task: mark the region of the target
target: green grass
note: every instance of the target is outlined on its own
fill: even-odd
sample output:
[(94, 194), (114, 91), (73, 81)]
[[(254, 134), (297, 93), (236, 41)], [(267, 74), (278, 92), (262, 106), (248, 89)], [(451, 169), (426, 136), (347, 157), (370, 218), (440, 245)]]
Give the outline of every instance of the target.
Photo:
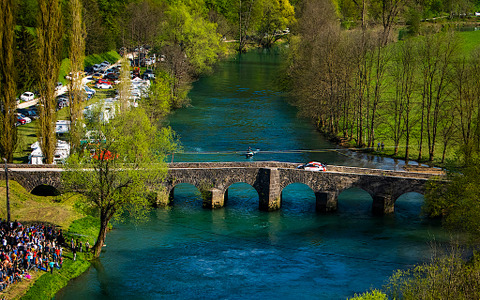
[(61, 65), (59, 71), (59, 76), (58, 81), (65, 85), (68, 83), (65, 77), (69, 72), (70, 74), (70, 59), (68, 58), (66, 58), (62, 60)]
[(37, 300), (42, 299), (52, 299), (59, 290), (67, 285), (70, 280), (77, 277), (87, 270), (90, 267), (91, 263), (86, 260), (83, 253), (77, 253), (77, 260), (73, 262), (71, 254), (64, 254), (64, 261), (62, 269), (55, 269), (51, 275), (50, 272), (46, 272), (41, 276), (35, 282), (21, 298), (22, 299), (33, 299)]
[(465, 55), (469, 55), (476, 49), (480, 47), (480, 31), (467, 31), (463, 32), (459, 32), (458, 35), (460, 36), (462, 43), (461, 42), (462, 51)]
[(13, 162), (16, 163), (28, 163), (28, 156), (31, 152), (30, 145), (37, 141), (36, 130), (36, 126), (37, 120), (33, 120), (32, 122), (27, 124), (23, 125), (17, 127), (17, 137), (18, 135), (17, 143), (17, 147), (14, 153), (14, 157)]
[(93, 54), (86, 57), (85, 56), (84, 65), (87, 66), (91, 66), (95, 64), (100, 63), (106, 60), (110, 62), (110, 63), (114, 63), (121, 59), (121, 56), (115, 51), (110, 51), (105, 53), (99, 54)]
[(73, 238), (76, 239), (82, 240), (83, 244), (88, 241), (92, 247), (95, 242), (99, 232), (100, 225), (99, 218), (88, 216), (81, 219), (75, 220), (70, 226), (65, 236), (69, 239)]

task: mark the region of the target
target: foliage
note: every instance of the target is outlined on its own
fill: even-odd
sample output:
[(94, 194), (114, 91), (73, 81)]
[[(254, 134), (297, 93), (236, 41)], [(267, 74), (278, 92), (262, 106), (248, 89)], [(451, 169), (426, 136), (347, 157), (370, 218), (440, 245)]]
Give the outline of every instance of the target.
[(224, 46), (220, 41), (220, 37), (216, 32), (216, 25), (206, 19), (202, 9), (193, 9), (196, 7), (201, 7), (201, 2), (194, 1), (188, 6), (183, 2), (174, 3), (169, 7), (165, 13), (165, 18), (162, 23), (161, 30), (162, 34), (157, 37), (159, 51), (165, 58), (160, 67), (163, 71), (167, 72), (172, 80), (171, 85), (171, 107), (178, 108), (188, 103), (187, 94), (191, 87), (191, 81), (202, 73), (210, 71), (212, 65), (225, 50)]
[(220, 42), (220, 37), (216, 32), (216, 25), (205, 19), (204, 15), (193, 7), (202, 6), (198, 3), (191, 8), (182, 2), (173, 4), (166, 12), (166, 16), (162, 28), (163, 34), (160, 39), (162, 45), (168, 47), (180, 46), (180, 51), (187, 56), (189, 62), (193, 67), (193, 72), (197, 74), (208, 71), (210, 67), (216, 60), (219, 54), (223, 51)]
[(388, 299), (386, 294), (383, 293), (383, 292), (376, 289), (372, 290), (373, 291), (363, 293), (359, 295), (356, 294), (353, 298), (349, 298), (352, 300), (386, 300)]
[(15, 64), (17, 71), (16, 84), (17, 82), (17, 91), (21, 93), (25, 91), (34, 91), (35, 71), (35, 43), (36, 35), (35, 28), (22, 26), (17, 26), (16, 31), (16, 50), (14, 60), (15, 58)]
[(83, 123), (81, 121), (82, 117), (81, 108), (81, 104), (86, 98), (84, 90), (82, 86), (82, 78), (85, 53), (85, 36), (86, 34), (82, 16), (82, 5), (80, 0), (71, 0), (69, 5), (72, 20), (70, 36), (70, 49), (69, 53), (70, 65), (70, 78), (67, 86), (70, 104), (69, 109), (70, 114), (69, 118), (70, 124), (70, 132), (69, 139), (71, 150), (74, 151), (80, 146), (80, 137)]
[(139, 103), (144, 108), (148, 115), (149, 119), (153, 122), (163, 120), (170, 111), (173, 101), (171, 92), (174, 79), (170, 75), (170, 74), (162, 70), (158, 70), (155, 75), (155, 82), (152, 83), (148, 91), (148, 95)]
[(478, 299), (480, 296), (480, 267), (478, 259), (478, 255), (475, 255), (470, 262), (466, 262), (461, 258), (459, 250), (454, 248), (451, 253), (442, 257), (434, 257), (430, 263), (419, 265), (412, 269), (404, 270), (399, 270), (389, 279), (389, 283), (385, 286), (385, 290), (390, 299), (395, 299), (461, 299)]
[(129, 211), (133, 217), (141, 218), (148, 209), (148, 201), (144, 196), (145, 192), (156, 189), (166, 174), (165, 164), (163, 163), (164, 155), (171, 143), (167, 139), (172, 136), (165, 133), (170, 130), (165, 128), (159, 133), (155, 126), (151, 124), (143, 109), (139, 108), (123, 112), (107, 123), (101, 122), (91, 122), (88, 129), (102, 132), (105, 137), (105, 141), (100, 143), (93, 150), (95, 155), (90, 155), (90, 149), (86, 149), (70, 156), (65, 166), (65, 170), (62, 174), (63, 181), (66, 189), (80, 193), (86, 196), (87, 205), (97, 210), (101, 225), (99, 234), (94, 247), (94, 256), (98, 256), (104, 241), (109, 221), (113, 218), (121, 219), (124, 212)]
[(261, 17), (256, 29), (258, 36), (260, 40), (260, 44), (267, 48), (271, 46), (277, 39), (281, 37), (280, 33), (285, 29), (295, 24), (295, 15), (294, 8), (288, 1), (270, 0), (265, 0), (261, 2)]
[(443, 182), (430, 182), (427, 191), (425, 199), (424, 212), (431, 216), (442, 217), (446, 227), (452, 230), (467, 232), (471, 237), (477, 241), (480, 237), (480, 204), (478, 200), (480, 193), (480, 179), (478, 175), (480, 172), (480, 159), (477, 153), (466, 160), (464, 167), (458, 170), (449, 172), (448, 177), (450, 181), (446, 184)]
[(16, 105), (15, 95), (16, 93), (16, 85), (14, 79), (15, 70), (14, 65), (14, 23), (13, 18), (14, 4), (14, 0), (3, 0), (0, 5), (0, 157), (6, 158), (8, 162), (12, 162), (17, 140), (17, 131), (15, 127), (16, 121), (15, 111)]
[(37, 33), (37, 55), (36, 59), (37, 73), (37, 85), (41, 95), (39, 102), (39, 121), (37, 122), (38, 128), (37, 134), (44, 158), (44, 163), (53, 164), (53, 158), (56, 145), (55, 128), (55, 110), (57, 105), (55, 97), (55, 85), (58, 79), (58, 75), (60, 63), (61, 45), (61, 28), (62, 24), (60, 4), (58, 0), (39, 0), (39, 10)]

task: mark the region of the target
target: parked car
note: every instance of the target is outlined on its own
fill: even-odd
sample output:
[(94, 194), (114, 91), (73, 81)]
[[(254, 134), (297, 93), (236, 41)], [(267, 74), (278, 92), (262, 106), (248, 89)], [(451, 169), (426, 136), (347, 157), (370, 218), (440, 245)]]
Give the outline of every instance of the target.
[(18, 116), (17, 117), (17, 121), (15, 125), (16, 126), (27, 124), (25, 123), (27, 122)]
[(102, 69), (110, 66), (110, 63), (106, 61), (105, 61), (100, 64), (100, 65)]
[[(56, 97), (57, 105), (58, 103), (59, 108), (62, 108), (69, 105), (69, 98), (68, 93), (67, 93), (60, 95)], [(62, 103), (64, 104), (59, 104)]]
[(106, 84), (113, 85), (113, 83), (107, 80), (103, 79), (100, 79), (96, 82), (102, 84)]
[(20, 113), (17, 113), (17, 121), (21, 123), (22, 125), (25, 124), (32, 122), (30, 121), (32, 120), (28, 117), (27, 117)]
[(97, 83), (96, 85), (95, 83), (95, 88), (100, 89), (111, 89), (114, 87), (110, 84), (104, 83)]
[(94, 71), (93, 67), (89, 66), (91, 67), (86, 67), (84, 68), (84, 72), (88, 74), (93, 73)]
[(59, 82), (57, 82), (55, 88), (56, 92), (57, 91), (63, 87), (63, 83)]
[(104, 78), (112, 80), (116, 80), (120, 77), (118, 75), (112, 72), (111, 73), (107, 73), (104, 77)]
[(84, 86), (84, 89), (86, 93), (88, 98), (90, 99), (92, 97), (96, 94), (96, 91), (93, 89), (87, 86)]
[(20, 113), (25, 116), (28, 117), (33, 120), (38, 118), (39, 117), (37, 112), (36, 109), (37, 108), (30, 108), (26, 109), (17, 109), (17, 112)]
[(34, 99), (35, 97), (34, 93), (30, 92), (24, 92), (20, 97), (21, 100), (24, 101), (30, 101)]
[(142, 79), (146, 80), (149, 79), (154, 79), (155, 77), (155, 73), (154, 75), (153, 70), (149, 69), (147, 69), (143, 74)]
[(103, 75), (99, 73), (95, 73), (91, 76), (92, 78), (92, 79), (96, 80), (104, 78), (103, 77)]
[(319, 162), (315, 162), (314, 161), (301, 165), (297, 166), (297, 169), (302, 169), (308, 171), (326, 171), (326, 169), (325, 165)]

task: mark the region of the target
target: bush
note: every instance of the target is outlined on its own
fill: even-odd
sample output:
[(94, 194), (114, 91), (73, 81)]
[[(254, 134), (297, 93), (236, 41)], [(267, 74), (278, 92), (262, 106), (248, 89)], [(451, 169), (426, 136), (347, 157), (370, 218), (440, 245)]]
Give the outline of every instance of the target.
[(382, 292), (378, 290), (375, 289), (370, 292), (366, 292), (360, 295), (354, 294), (356, 295), (352, 298), (349, 299), (354, 300), (388, 300), (387, 295)]

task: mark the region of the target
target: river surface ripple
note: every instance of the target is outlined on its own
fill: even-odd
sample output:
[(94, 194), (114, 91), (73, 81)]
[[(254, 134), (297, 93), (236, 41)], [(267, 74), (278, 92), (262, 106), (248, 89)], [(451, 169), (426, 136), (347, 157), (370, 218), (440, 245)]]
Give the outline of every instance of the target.
[[(115, 225), (115, 229), (109, 233), (99, 262), (57, 294), (55, 299), (324, 299), (343, 299), (365, 291), (372, 287), (380, 288), (395, 269), (403, 269), (428, 259), (431, 253), (429, 242), (434, 239), (441, 241), (446, 237), (439, 224), (419, 217), (423, 196), (413, 193), (405, 194), (396, 202), (395, 213), (389, 216), (375, 217), (371, 215), (371, 197), (364, 191), (357, 189), (346, 190), (339, 196), (339, 211), (329, 214), (315, 214), (315, 196), (309, 188), (301, 184), (292, 184), (284, 190), (281, 210), (268, 213), (258, 211), (258, 195), (250, 185), (238, 183), (229, 188), (229, 197), (226, 207), (212, 211), (202, 209), (200, 195), (193, 186), (185, 184), (176, 187), (174, 205), (168, 209), (159, 209), (152, 212), (148, 221), (139, 225), (129, 221)], [(277, 48), (273, 51), (256, 51), (221, 63), (213, 74), (196, 82), (191, 93), (192, 106), (175, 112), (170, 119), (170, 125), (180, 136), (186, 154), (175, 154), (174, 161), (246, 161), (241, 154), (249, 147), (262, 150), (252, 159), (298, 162), (316, 160), (331, 164), (397, 169), (402, 163), (390, 159), (351, 153), (328, 143), (308, 121), (298, 118), (296, 109), (287, 104), (288, 100), (272, 83), (280, 70), (281, 57)], [(290, 153), (298, 149), (318, 151)]]

